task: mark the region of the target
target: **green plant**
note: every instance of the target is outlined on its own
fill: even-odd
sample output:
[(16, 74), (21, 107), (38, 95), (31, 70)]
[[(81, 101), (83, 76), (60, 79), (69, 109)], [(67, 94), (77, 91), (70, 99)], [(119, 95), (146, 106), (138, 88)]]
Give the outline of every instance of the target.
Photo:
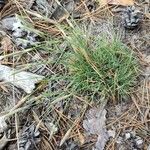
[(70, 72), (70, 78), (72, 82), (72, 89), (78, 93), (82, 94), (85, 93), (90, 93), (93, 95), (98, 94), (107, 98), (118, 98), (119, 96), (123, 96), (129, 93), (131, 89), (135, 84), (139, 69), (137, 61), (131, 50), (126, 46), (117, 38), (109, 39), (105, 36), (101, 37), (92, 37), (78, 27), (75, 27), (65, 35), (66, 38), (70, 44), (73, 50), (70, 53), (66, 63), (69, 68)]

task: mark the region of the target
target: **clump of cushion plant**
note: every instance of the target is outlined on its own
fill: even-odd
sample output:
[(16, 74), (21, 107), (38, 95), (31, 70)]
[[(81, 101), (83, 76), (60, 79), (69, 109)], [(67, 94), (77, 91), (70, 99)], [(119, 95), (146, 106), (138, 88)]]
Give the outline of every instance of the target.
[(73, 50), (71, 52), (68, 59), (68, 64), (70, 72), (70, 76), (72, 83), (72, 89), (76, 92), (81, 94), (86, 93), (92, 93), (92, 95), (97, 94), (104, 96), (106, 98), (117, 98), (120, 96), (124, 96), (130, 92), (132, 88), (135, 84), (138, 73), (138, 69), (139, 69), (137, 61), (132, 51), (119, 40), (117, 38), (109, 39), (105, 36), (101, 37), (93, 37), (89, 36), (83, 31), (78, 27), (70, 31), (66, 37), (70, 44)]

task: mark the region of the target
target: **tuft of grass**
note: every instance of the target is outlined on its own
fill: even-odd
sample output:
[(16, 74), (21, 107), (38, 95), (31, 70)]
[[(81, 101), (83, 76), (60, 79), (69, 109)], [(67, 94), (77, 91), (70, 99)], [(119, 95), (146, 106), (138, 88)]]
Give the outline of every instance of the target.
[(138, 74), (139, 67), (136, 58), (131, 50), (126, 46), (117, 38), (110, 39), (106, 36), (100, 37), (89, 36), (86, 31), (84, 31), (78, 27), (75, 27), (65, 35), (66, 38), (70, 44), (73, 50), (69, 54), (69, 56), (66, 63), (69, 68), (70, 79), (72, 82), (72, 87), (71, 85), (73, 91), (79, 94), (90, 93), (90, 95), (99, 95), (103, 97), (113, 99), (121, 97), (119, 96), (124, 96), (130, 93), (134, 85), (135, 85)]

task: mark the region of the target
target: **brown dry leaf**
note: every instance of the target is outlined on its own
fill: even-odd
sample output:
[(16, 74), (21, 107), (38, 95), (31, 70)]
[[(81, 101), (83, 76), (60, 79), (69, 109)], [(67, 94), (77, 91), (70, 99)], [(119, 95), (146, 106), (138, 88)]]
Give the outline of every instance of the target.
[(148, 19), (150, 19), (150, 13), (147, 13), (145, 14)]
[(1, 43), (1, 47), (5, 54), (7, 54), (7, 52), (13, 51), (13, 44), (9, 37), (5, 36), (2, 40)]
[(105, 5), (109, 4), (116, 5), (120, 5), (125, 6), (134, 5), (134, 0), (99, 0), (100, 4), (101, 5)]

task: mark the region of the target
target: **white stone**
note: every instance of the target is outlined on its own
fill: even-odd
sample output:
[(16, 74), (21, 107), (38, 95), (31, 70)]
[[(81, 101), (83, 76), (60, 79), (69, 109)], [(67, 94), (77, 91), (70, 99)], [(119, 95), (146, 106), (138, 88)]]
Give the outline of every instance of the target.
[(108, 131), (108, 136), (114, 138), (115, 138), (116, 132), (113, 130), (108, 130), (107, 133)]
[(121, 144), (123, 142), (123, 138), (119, 136), (116, 141), (116, 143)]
[(125, 139), (128, 140), (131, 136), (131, 134), (130, 133), (126, 133), (125, 135)]
[(136, 142), (137, 145), (139, 145), (143, 144), (143, 140), (142, 139), (138, 139)]

